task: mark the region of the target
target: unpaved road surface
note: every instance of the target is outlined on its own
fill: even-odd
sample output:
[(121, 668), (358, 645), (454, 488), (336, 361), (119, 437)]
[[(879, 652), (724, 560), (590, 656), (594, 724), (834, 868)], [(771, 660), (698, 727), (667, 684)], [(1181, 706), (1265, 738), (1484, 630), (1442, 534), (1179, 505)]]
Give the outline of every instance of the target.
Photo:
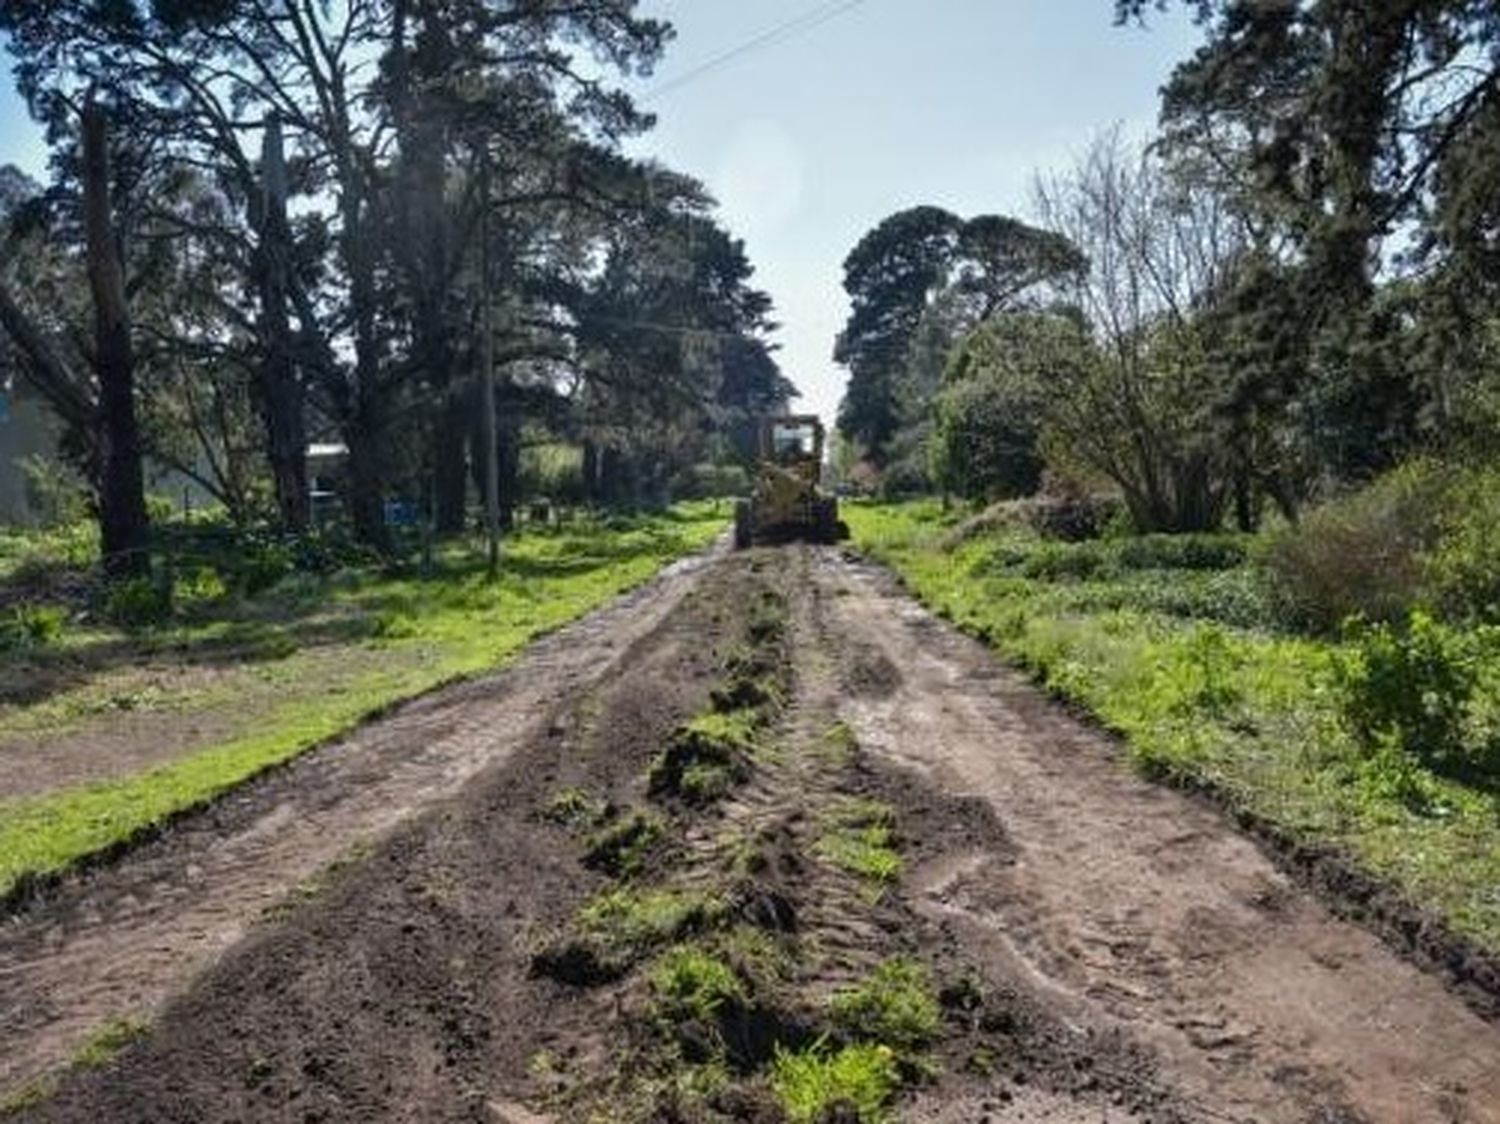
[[(827, 1034), (827, 998), (893, 957), (921, 961), (941, 996), (942, 1025), (893, 1106), (899, 1120), (1500, 1122), (1500, 1029), (1360, 927), (1341, 921), (1212, 808), (1134, 777), (1115, 747), (911, 601), (888, 574), (831, 550), (795, 547), (698, 560), (538, 645), (503, 673), (425, 699), (295, 763), (111, 865), (83, 875), (8, 920), (0, 936), (0, 1095), (59, 1065), (106, 1020), (149, 1015), (153, 1028), (104, 1065), (74, 1067), (21, 1116), (57, 1120), (780, 1120), (768, 1078), (778, 1051), (801, 1048)], [(662, 950), (643, 937), (599, 951), (578, 907), (600, 893), (712, 902), (662, 938), (725, 949), (754, 992), (711, 1026), (665, 1018), (647, 967)], [(773, 687), (756, 745), (728, 791), (690, 802), (661, 789), (661, 755), (687, 718), (726, 707), (750, 668)], [(830, 808), (881, 807), (905, 862), (898, 880), (881, 886), (827, 858)], [(600, 835), (636, 821), (657, 825), (640, 855), (616, 866), (598, 860)], [(688, 1080), (717, 1049), (725, 1071), (708, 1092)], [(357, 845), (357, 857), (313, 883), (313, 876)]]
[(428, 695), (252, 783), (107, 870), (77, 876), (19, 915), (0, 918), (0, 1096), (67, 1060), (102, 1024), (148, 1016), (243, 936), (246, 929), (337, 859), (359, 850), (417, 812), (454, 793), (481, 770), (535, 737), (557, 705), (610, 672), (633, 641), (659, 627), (715, 556), (711, 553), (680, 562), (609, 606), (538, 641), (502, 672)]

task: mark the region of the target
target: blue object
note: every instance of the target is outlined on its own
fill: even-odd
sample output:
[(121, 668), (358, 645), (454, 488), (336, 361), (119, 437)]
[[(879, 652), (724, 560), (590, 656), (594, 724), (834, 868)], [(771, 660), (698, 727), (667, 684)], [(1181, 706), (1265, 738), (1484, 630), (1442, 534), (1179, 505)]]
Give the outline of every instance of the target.
[(418, 505), (410, 501), (396, 500), (387, 500), (384, 505), (384, 523), (389, 526), (416, 526), (419, 521)]

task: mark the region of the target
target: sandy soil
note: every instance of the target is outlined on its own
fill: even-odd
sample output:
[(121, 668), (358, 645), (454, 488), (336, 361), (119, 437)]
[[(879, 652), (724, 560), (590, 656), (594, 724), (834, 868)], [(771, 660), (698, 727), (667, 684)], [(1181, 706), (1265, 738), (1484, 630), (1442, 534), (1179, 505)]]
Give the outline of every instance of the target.
[[(429, 698), (312, 755), (10, 919), (0, 933), (0, 1091), (56, 1068), (105, 1020), (145, 1014), (153, 1028), (103, 1066), (75, 1067), (22, 1116), (56, 1121), (778, 1119), (763, 1078), (772, 1051), (816, 1036), (826, 997), (893, 954), (921, 959), (942, 989), (943, 1021), (930, 1072), (896, 1102), (901, 1120), (1500, 1122), (1500, 1030), (1447, 988), (1288, 878), (1264, 850), (1203, 802), (1138, 780), (1112, 744), (913, 603), (887, 574), (830, 550), (786, 548), (695, 562), (537, 646), (504, 674)], [(734, 1082), (705, 1108), (685, 1109), (661, 1091), (663, 1050), (688, 1058), (702, 1028), (661, 1026), (639, 965), (573, 976), (549, 967), (578, 907), (612, 880), (583, 862), (589, 842), (548, 815), (560, 790), (584, 790), (615, 811), (650, 810), (668, 829), (631, 887), (722, 891), (735, 924), (759, 930), (789, 957), (789, 975), (730, 1035)], [(678, 722), (702, 709), (767, 604), (784, 611), (789, 630), (775, 648), (789, 696), (747, 780), (712, 808), (690, 807), (647, 790), (648, 768)], [(847, 797), (877, 798), (893, 808), (907, 872), (884, 895), (815, 857), (822, 814)], [(747, 839), (759, 849), (753, 873), (725, 873)], [(830, 753), (828, 731), (843, 719), (858, 745)], [(358, 857), (309, 882), (357, 844)]]

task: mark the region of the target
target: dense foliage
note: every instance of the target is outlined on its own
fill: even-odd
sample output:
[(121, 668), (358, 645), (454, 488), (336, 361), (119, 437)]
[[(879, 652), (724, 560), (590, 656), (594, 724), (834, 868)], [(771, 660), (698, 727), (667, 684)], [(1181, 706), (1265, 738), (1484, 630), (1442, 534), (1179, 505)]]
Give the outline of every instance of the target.
[[(971, 318), (952, 317), (945, 302), (949, 263), (961, 259), (961, 223), (932, 207), (914, 207), (877, 224), (845, 263), (853, 310), (835, 356), (851, 371), (841, 424), (887, 491), (913, 487), (912, 462), (930, 469), (922, 485), (975, 500), (1002, 498), (1051, 479), (1116, 492), (1142, 532), (1216, 529), (1226, 518), (1248, 531), (1271, 509), (1286, 518), (1419, 455), (1484, 462), (1497, 452), (1500, 391), (1495, 184), (1500, 115), (1500, 25), (1490, 5), (1444, 0), (1323, 1), (1293, 4), (1195, 0), (1204, 46), (1177, 66), (1163, 91), (1159, 134), (1142, 141), (1106, 130), (1071, 168), (1038, 175), (1032, 225), (999, 227), (1049, 249), (1027, 300), (982, 305)], [(1144, 19), (1168, 1), (1119, 0), (1118, 19)], [(924, 320), (947, 324), (936, 364)], [(1048, 473), (1027, 463), (1034, 450)]]
[[(267, 521), (299, 533), (311, 520), (307, 444), (333, 441), (348, 448), (338, 491), (359, 539), (386, 548), (389, 499), (420, 507), (439, 533), (459, 531), (494, 441), (503, 520), (519, 500), (523, 449), (561, 442), (583, 451), (578, 497), (602, 503), (660, 503), (695, 463), (733, 460), (751, 416), (785, 402), (792, 392), (770, 353), (770, 300), (754, 287), (743, 245), (717, 224), (702, 185), (657, 164), (624, 158), (618, 143), (652, 124), (610, 77), (649, 73), (672, 36), (670, 26), (638, 14), (634, 0), (497, 4), (472, 0), (350, 0), (344, 3), (0, 3), (0, 26), (15, 48), (17, 85), (54, 146), (56, 180), (43, 191), (7, 170), (0, 179), (7, 243), (0, 275), (0, 363), (38, 388), (67, 427), (67, 447), (88, 485), (105, 532), (105, 562), (126, 573), (144, 568), (142, 458), (191, 476), (241, 523)], [(79, 159), (79, 139), (93, 135), (97, 160)], [(490, 409), (481, 391), (492, 368), (499, 384)]]

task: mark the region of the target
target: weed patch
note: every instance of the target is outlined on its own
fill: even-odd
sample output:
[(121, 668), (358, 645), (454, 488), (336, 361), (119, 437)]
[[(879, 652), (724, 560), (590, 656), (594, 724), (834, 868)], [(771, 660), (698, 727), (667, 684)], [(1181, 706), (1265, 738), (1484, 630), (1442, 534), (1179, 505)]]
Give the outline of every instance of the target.
[(779, 1051), (773, 1063), (770, 1080), (773, 1091), (789, 1120), (796, 1124), (817, 1124), (829, 1120), (847, 1120), (867, 1124), (879, 1124), (890, 1119), (888, 1104), (901, 1083), (896, 1058), (890, 1048), (876, 1044), (859, 1043), (832, 1050), (822, 1043), (797, 1052)]
[(872, 896), (878, 899), (884, 893), (885, 887), (899, 878), (905, 865), (895, 846), (894, 810), (883, 802), (858, 798), (845, 798), (838, 801), (824, 814), (822, 830), (814, 846), (815, 853), (829, 864), (863, 879), (869, 884)]
[(939, 1031), (940, 1008), (929, 973), (922, 965), (909, 959), (897, 957), (884, 961), (860, 984), (836, 992), (829, 1002), (829, 1013), (835, 1025), (856, 1039), (886, 1044), (903, 1053), (910, 1053), (929, 1043)]
[(533, 970), (570, 984), (590, 986), (616, 979), (655, 949), (719, 923), (726, 913), (724, 901), (712, 895), (686, 890), (616, 888), (599, 895), (581, 909), (567, 933), (545, 946), (533, 958)]
[(651, 851), (659, 844), (665, 833), (665, 826), (657, 816), (637, 812), (601, 830), (590, 839), (584, 858), (585, 865), (617, 877), (633, 877), (641, 872)]

